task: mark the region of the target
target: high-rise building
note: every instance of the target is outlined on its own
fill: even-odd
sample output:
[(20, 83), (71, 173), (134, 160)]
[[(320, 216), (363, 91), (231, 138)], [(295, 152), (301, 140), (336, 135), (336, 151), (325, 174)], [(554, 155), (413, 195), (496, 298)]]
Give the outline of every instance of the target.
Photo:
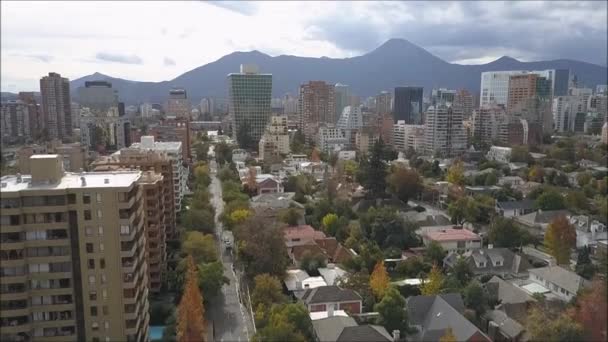
[(191, 162), (191, 148), (190, 150), (191, 142), (191, 121), (185, 118), (173, 118), (169, 117), (160, 119), (157, 125), (149, 128), (149, 133), (147, 134), (154, 136), (156, 141), (163, 142), (169, 142), (180, 141), (182, 144), (182, 148), (183, 160), (187, 162)]
[(355, 136), (356, 132), (360, 130), (363, 126), (363, 121), (361, 107), (359, 106), (346, 106), (344, 109), (342, 114), (335, 127), (343, 131), (345, 137), (346, 137), (350, 144), (354, 145), (355, 141)]
[(494, 142), (500, 140), (501, 134), (504, 135), (503, 131), (507, 129), (507, 125), (509, 121), (507, 114), (503, 106), (497, 105), (491, 105), (483, 106), (477, 110), (473, 111), (472, 121), (473, 129), (473, 136), (480, 142), (489, 146), (494, 145)]
[(2, 302), (0, 310), (1, 341), (54, 340), (61, 341), (148, 341), (149, 312), (147, 271), (142, 194), (138, 180), (142, 177), (139, 171), (119, 172), (67, 173), (63, 171), (61, 157), (56, 155), (36, 155), (31, 157), (32, 175), (5, 176), (1, 178), (2, 214), (0, 241), (2, 245), (2, 263), (0, 267)]
[(369, 127), (364, 127), (359, 130), (355, 133), (355, 147), (358, 152), (362, 154), (368, 154), (372, 147), (380, 138), (380, 134), (379, 130), (375, 127), (371, 127), (367, 126)]
[(444, 104), (436, 105), (428, 108), (425, 114), (425, 154), (449, 158), (460, 156), (466, 151), (466, 135), (463, 126), (463, 115), (461, 109)]
[(30, 156), (38, 154), (54, 154), (61, 155), (64, 170), (74, 172), (79, 172), (86, 169), (88, 162), (88, 147), (78, 142), (62, 144), (60, 140), (54, 139), (44, 145), (30, 145), (24, 146), (17, 151), (19, 171), (23, 174), (29, 174), (32, 172), (30, 162)]
[(601, 135), (601, 142), (606, 145), (607, 143), (608, 145), (608, 122), (604, 122), (604, 125), (602, 126)]
[(34, 92), (20, 92), (18, 95), (18, 99), (27, 105), (28, 107), (29, 124), (30, 134), (34, 141), (40, 138), (45, 126), (44, 118), (40, 106), (35, 97)]
[(558, 96), (553, 99), (553, 119), (555, 123), (555, 131), (562, 132), (574, 131), (576, 117), (578, 113), (586, 113), (587, 98), (583, 96), (567, 95), (569, 96)]
[(391, 93), (387, 91), (382, 91), (380, 94), (376, 95), (375, 100), (375, 110), (376, 114), (380, 115), (387, 114), (391, 114), (392, 112), (392, 107), (393, 97)]
[(32, 137), (30, 128), (29, 107), (26, 103), (20, 100), (11, 100), (13, 101), (2, 102), (0, 105), (0, 129), (2, 141), (9, 143), (23, 143)]
[(394, 124), (393, 137), (393, 144), (396, 151), (401, 152), (405, 152), (411, 149), (417, 152), (422, 151), (424, 144), (424, 133), (425, 125), (408, 125), (403, 121), (399, 121)]
[(175, 118), (191, 120), (191, 116), (192, 108), (190, 100), (188, 99), (186, 90), (181, 88), (174, 88), (169, 91), (169, 97), (167, 101), (166, 115), (171, 118)]
[(70, 95), (69, 80), (56, 73), (51, 72), (46, 76), (42, 77), (40, 81), (40, 89), (42, 100), (42, 111), (47, 134), (50, 139), (56, 138), (61, 139), (71, 137), (72, 133), (72, 125), (71, 102)]
[(263, 160), (277, 156), (289, 154), (290, 150), (288, 126), (288, 120), (287, 116), (272, 116), (269, 124), (266, 129), (265, 133), (260, 140), (259, 145), (259, 157)]
[(552, 96), (560, 96), (567, 95), (569, 85), (570, 71), (562, 69), (547, 69), (549, 70), (531, 71), (516, 70), (508, 71), (496, 71), (482, 72), (481, 79), (480, 106), (491, 104), (493, 102), (500, 105), (507, 105), (509, 92), (509, 80), (511, 76), (517, 75), (536, 74), (550, 81), (550, 90)]
[(396, 87), (394, 91), (394, 104), (393, 108), (394, 118), (395, 121), (403, 120), (408, 124), (421, 124), (423, 121), (423, 87)]
[(232, 121), (232, 133), (234, 138), (237, 138), (242, 129), (246, 129), (256, 147), (270, 119), (271, 115), (272, 74), (260, 74), (257, 66), (253, 65), (241, 65), (240, 73), (232, 73), (228, 75), (229, 93), (229, 110)]
[(455, 98), (458, 91), (444, 88), (440, 88), (438, 89), (433, 89), (431, 93), (431, 105), (435, 105), (443, 103), (449, 103), (453, 104), (455, 102)]
[(115, 107), (117, 111), (119, 101), (118, 98), (118, 94), (116, 90), (112, 88), (112, 85), (109, 81), (86, 81), (84, 87), (78, 87), (78, 102), (81, 107), (87, 107), (97, 116), (107, 116), (108, 111)]
[(339, 117), (336, 117), (335, 101), (338, 95), (334, 93), (334, 86), (323, 81), (311, 81), (300, 86), (299, 108), (300, 112), (300, 125), (307, 140), (310, 142), (318, 131), (319, 127), (325, 124), (335, 125)]
[(469, 119), (473, 113), (474, 104), (473, 103), (473, 96), (468, 90), (464, 89), (459, 89), (454, 98), (454, 106), (462, 109), (464, 118)]
[(329, 125), (320, 127), (317, 136), (317, 146), (320, 151), (328, 153), (335, 151), (339, 151), (345, 148), (349, 142), (345, 136), (344, 131), (333, 126)]
[(352, 104), (352, 98), (349, 85), (338, 83), (334, 87), (334, 107), (335, 111), (334, 120), (333, 124), (335, 124), (342, 114), (345, 107)]

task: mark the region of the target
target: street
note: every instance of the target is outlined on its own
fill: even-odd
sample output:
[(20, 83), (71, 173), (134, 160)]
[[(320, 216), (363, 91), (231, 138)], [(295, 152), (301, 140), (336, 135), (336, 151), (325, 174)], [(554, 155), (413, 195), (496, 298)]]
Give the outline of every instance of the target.
[(221, 184), (219, 180), (216, 176), (217, 169), (214, 161), (211, 161), (210, 167), (212, 182), (209, 188), (210, 194), (212, 195), (211, 202), (215, 208), (216, 238), (220, 255), (224, 268), (224, 275), (230, 280), (230, 284), (223, 286), (221, 294), (211, 302), (210, 309), (206, 312), (209, 323), (213, 325), (214, 333), (214, 340), (220, 342), (243, 341), (249, 341), (253, 334), (253, 326), (247, 309), (241, 302), (239, 295), (239, 285), (233, 269), (233, 261), (231, 253), (225, 249), (222, 239), (222, 224), (218, 219), (223, 210), (223, 204)]

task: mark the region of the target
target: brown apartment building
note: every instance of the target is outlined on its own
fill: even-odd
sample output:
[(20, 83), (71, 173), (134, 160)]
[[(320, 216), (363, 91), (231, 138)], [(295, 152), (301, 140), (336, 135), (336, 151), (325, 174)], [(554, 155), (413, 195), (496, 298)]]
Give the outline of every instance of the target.
[(30, 158), (32, 155), (39, 154), (57, 154), (62, 155), (62, 159), (64, 164), (64, 170), (72, 172), (78, 172), (81, 170), (86, 170), (88, 162), (88, 150), (87, 146), (80, 143), (76, 143), (62, 144), (60, 140), (55, 139), (44, 145), (37, 145), (37, 144), (25, 146), (18, 150), (18, 164), (20, 173), (25, 174), (31, 174)]
[(65, 173), (60, 155), (36, 155), (31, 157), (31, 176), (5, 176), (1, 178), (1, 209), (0, 256), (2, 260), (0, 268), (0, 340), (5, 341), (148, 341), (149, 314), (147, 268), (145, 257), (144, 203), (140, 183), (141, 171), (116, 172)]
[(335, 94), (334, 85), (325, 83), (324, 81), (311, 81), (300, 86), (299, 102), (300, 120), (300, 127), (305, 135), (307, 140), (312, 140), (317, 132), (320, 125), (324, 123), (335, 124), (339, 120), (336, 116), (335, 101)]

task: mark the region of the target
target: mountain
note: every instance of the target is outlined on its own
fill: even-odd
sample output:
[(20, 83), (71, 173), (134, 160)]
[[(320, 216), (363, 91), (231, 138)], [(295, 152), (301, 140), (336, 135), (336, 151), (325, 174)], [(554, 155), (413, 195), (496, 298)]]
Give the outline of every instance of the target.
[(71, 88), (74, 95), (77, 88), (84, 85), (84, 81), (97, 80), (108, 80), (119, 93), (120, 99), (128, 104), (143, 102), (165, 102), (170, 87), (184, 87), (195, 104), (204, 96), (227, 97), (227, 74), (239, 71), (240, 64), (258, 64), (262, 73), (273, 73), (273, 97), (279, 97), (289, 92), (293, 95), (297, 94), (299, 85), (310, 80), (324, 80), (331, 83), (341, 83), (350, 85), (353, 93), (362, 96), (372, 96), (383, 90), (390, 90), (396, 86), (407, 85), (423, 86), (426, 94), (434, 87), (442, 87), (455, 89), (466, 88), (473, 92), (479, 92), (481, 71), (510, 70), (569, 69), (578, 76), (579, 83), (594, 87), (598, 84), (607, 84), (607, 68), (584, 62), (564, 59), (547, 61), (525, 62), (506, 56), (489, 63), (480, 65), (462, 65), (449, 63), (404, 39), (391, 39), (374, 50), (361, 56), (339, 59), (325, 57), (315, 58), (284, 55), (273, 57), (257, 51), (231, 53), (214, 62), (198, 67), (185, 73), (170, 81), (156, 82), (142, 82), (126, 80), (97, 73), (71, 81)]

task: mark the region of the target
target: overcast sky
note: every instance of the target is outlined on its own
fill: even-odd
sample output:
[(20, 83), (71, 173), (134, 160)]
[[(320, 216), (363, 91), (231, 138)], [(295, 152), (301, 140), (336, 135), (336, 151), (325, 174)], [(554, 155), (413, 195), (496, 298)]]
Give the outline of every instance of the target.
[(216, 60), (234, 51), (258, 50), (273, 56), (284, 54), (316, 57), (325, 56), (339, 58), (361, 55), (372, 50), (390, 38), (404, 38), (424, 48), (446, 61), (467, 64), (485, 63), (506, 55), (525, 61), (563, 58), (576, 59), (602, 65), (607, 64), (607, 1), (571, 2), (546, 1), (498, 2), (467, 1), (461, 2), (263, 2), (145, 2), (73, 1), (33, 2), (1, 1), (1, 91), (39, 90), (39, 77), (53, 71), (73, 79), (98, 71), (111, 76), (142, 81), (156, 81), (169, 80), (191, 69)]

